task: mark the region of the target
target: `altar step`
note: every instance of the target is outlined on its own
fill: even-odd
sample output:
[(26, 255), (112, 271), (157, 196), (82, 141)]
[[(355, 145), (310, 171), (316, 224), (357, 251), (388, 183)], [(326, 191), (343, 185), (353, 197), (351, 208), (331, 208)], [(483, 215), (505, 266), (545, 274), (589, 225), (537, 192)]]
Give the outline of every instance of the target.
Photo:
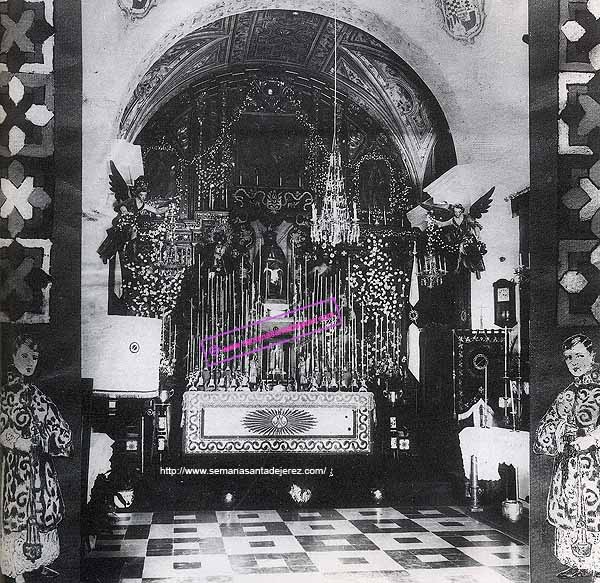
[[(450, 481), (399, 481), (397, 477), (390, 476), (367, 480), (341, 478), (337, 480), (331, 478), (317, 479), (305, 477), (297, 480), (265, 477), (214, 476), (203, 478), (174, 479), (163, 475), (159, 479), (147, 477), (137, 490), (139, 493), (131, 510), (142, 512), (160, 508), (171, 511), (210, 509), (230, 505), (238, 509), (254, 509), (267, 507), (284, 508), (294, 508), (298, 506), (289, 494), (292, 483), (297, 483), (301, 491), (310, 490), (310, 503), (325, 508), (333, 508), (341, 504), (348, 507), (362, 507), (371, 505), (375, 502), (393, 505), (440, 505), (445, 506), (464, 503), (464, 497), (458, 494)], [(378, 500), (375, 493), (379, 489), (384, 499)], [(226, 494), (231, 494), (230, 500)]]

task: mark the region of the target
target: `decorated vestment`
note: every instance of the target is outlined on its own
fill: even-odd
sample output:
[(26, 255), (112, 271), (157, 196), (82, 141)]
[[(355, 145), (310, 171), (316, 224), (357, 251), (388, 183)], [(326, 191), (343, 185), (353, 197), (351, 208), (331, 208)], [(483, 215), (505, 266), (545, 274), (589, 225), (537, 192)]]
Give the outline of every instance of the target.
[[(555, 553), (560, 562), (571, 567), (600, 572), (600, 450), (596, 447), (577, 452), (570, 443), (575, 437), (587, 435), (597, 427), (600, 415), (600, 369), (596, 364), (592, 371), (578, 378), (559, 394), (540, 422), (534, 441), (534, 452), (555, 457), (555, 465), (547, 502), (547, 521), (555, 527)], [(577, 552), (577, 541), (585, 540), (591, 544), (591, 553)]]
[[(35, 386), (30, 383), (12, 366), (8, 373), (8, 384), (3, 387), (0, 399), (0, 443), (3, 448), (2, 538), (0, 552), (0, 571), (6, 576), (14, 577), (52, 563), (59, 555), (59, 541), (57, 528), (64, 516), (64, 505), (52, 459), (53, 456), (70, 456), (72, 451), (72, 438), (70, 429), (55, 404)], [(27, 453), (16, 449), (18, 439), (37, 439), (39, 444), (34, 453)], [(33, 559), (24, 552), (24, 543), (37, 542), (37, 538), (41, 544), (40, 556)]]

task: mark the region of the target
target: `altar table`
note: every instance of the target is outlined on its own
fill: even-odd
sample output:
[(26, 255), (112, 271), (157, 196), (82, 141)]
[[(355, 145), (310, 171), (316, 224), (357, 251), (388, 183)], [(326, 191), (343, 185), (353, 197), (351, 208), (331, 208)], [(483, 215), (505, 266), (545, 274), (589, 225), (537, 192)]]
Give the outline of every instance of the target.
[(468, 427), (459, 432), (459, 437), (465, 475), (469, 478), (471, 470), (471, 455), (477, 456), (478, 480), (500, 480), (498, 469), (499, 464), (513, 465), (518, 472), (519, 492), (519, 497), (522, 501), (529, 496), (529, 433), (524, 431), (512, 431), (508, 429), (495, 427), (491, 428)]
[(338, 392), (334, 393), (312, 392), (217, 392), (187, 391), (183, 396), (183, 454), (280, 453), (339, 454), (367, 454), (371, 452), (375, 407), (374, 394), (366, 392)]

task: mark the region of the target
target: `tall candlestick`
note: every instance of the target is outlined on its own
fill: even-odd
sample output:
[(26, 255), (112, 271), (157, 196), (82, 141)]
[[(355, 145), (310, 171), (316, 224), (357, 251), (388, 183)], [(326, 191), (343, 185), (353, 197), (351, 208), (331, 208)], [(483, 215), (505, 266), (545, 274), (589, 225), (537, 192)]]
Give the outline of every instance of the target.
[(509, 381), (508, 374), (508, 349), (509, 345), (508, 336), (508, 328), (505, 326), (504, 330), (505, 334), (505, 342), (504, 375), (504, 392), (505, 402), (504, 409), (505, 419), (507, 416), (507, 409), (508, 389), (509, 389), (508, 385)]
[(361, 306), (361, 376), (364, 380), (365, 368), (365, 364), (364, 343), (365, 339), (364, 334), (365, 334), (364, 327), (364, 320), (365, 316), (364, 309), (364, 302)]
[(487, 415), (488, 393), (488, 366), (486, 363), (484, 370), (484, 398), (485, 404), (484, 415), (487, 419)]

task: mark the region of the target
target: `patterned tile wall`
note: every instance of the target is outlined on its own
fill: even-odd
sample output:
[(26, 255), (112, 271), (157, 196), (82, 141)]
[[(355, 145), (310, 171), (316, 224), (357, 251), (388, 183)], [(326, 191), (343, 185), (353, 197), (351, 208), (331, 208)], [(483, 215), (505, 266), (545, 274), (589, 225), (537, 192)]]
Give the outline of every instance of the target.
[(560, 326), (597, 326), (600, 321), (600, 77), (600, 0), (561, 0), (559, 67), (559, 118), (558, 122), (559, 154), (559, 186), (560, 190), (558, 268), (559, 291), (557, 320)]
[(54, 170), (54, 84), (53, 65), (54, 49), (53, 0), (30, 2), (20, 0), (12, 0), (8, 2), (0, 2), (0, 321), (24, 323), (46, 323), (50, 321), (49, 298), (51, 283), (51, 259), (53, 216), (53, 199), (55, 195)]

